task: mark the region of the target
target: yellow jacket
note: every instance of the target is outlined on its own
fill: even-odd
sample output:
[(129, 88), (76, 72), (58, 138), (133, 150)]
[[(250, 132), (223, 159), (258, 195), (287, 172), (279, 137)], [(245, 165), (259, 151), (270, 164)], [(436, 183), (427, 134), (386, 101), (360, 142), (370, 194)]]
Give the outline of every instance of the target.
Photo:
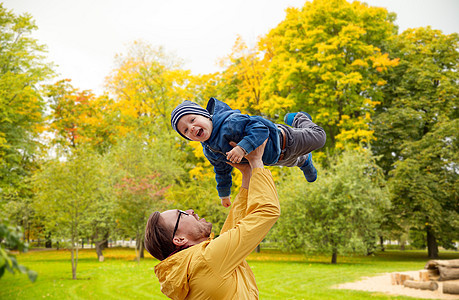
[(219, 237), (198, 244), (174, 254), (156, 265), (155, 272), (159, 280), (162, 292), (171, 299), (258, 299), (258, 291), (253, 273), (245, 259), (263, 239), (280, 215), (280, 208), (276, 189), (270, 171), (262, 168), (257, 168), (252, 171), (249, 189), (241, 189), (235, 200)]

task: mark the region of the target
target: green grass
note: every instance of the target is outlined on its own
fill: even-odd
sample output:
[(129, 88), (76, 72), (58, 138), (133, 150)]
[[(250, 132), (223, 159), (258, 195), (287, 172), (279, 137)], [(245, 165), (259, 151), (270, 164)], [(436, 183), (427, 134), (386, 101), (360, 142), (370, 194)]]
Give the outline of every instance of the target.
[[(98, 263), (95, 250), (81, 250), (77, 273), (78, 280), (71, 280), (70, 254), (67, 250), (34, 251), (17, 256), (20, 263), (39, 273), (36, 283), (30, 283), (26, 275), (7, 273), (0, 281), (0, 299), (143, 299), (168, 299), (161, 294), (159, 284), (154, 274), (154, 267), (159, 261), (148, 257), (139, 263), (133, 261), (135, 254), (133, 249), (116, 248), (104, 250), (106, 262)], [(375, 275), (387, 272), (417, 270), (423, 268), (427, 260), (425, 251), (388, 251), (371, 256), (338, 257), (338, 265), (329, 264), (330, 257), (316, 256), (305, 257), (299, 254), (286, 254), (272, 250), (265, 250), (260, 253), (254, 253), (249, 256), (248, 261), (255, 275), (260, 292), (260, 299), (411, 299), (415, 298), (389, 296), (384, 294), (332, 289), (333, 285), (357, 280), (362, 277)], [(459, 253), (455, 252), (441, 253), (441, 259), (459, 258)]]

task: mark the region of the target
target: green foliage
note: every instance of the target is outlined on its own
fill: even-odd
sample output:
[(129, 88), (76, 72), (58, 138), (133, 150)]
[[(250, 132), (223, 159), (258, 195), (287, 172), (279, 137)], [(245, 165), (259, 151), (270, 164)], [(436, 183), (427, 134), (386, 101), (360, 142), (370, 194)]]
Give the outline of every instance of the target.
[(459, 238), (459, 203), (458, 186), (459, 180), (457, 163), (459, 159), (459, 145), (457, 137), (459, 130), (459, 119), (449, 121), (444, 121), (435, 125), (430, 132), (423, 136), (423, 138), (415, 142), (407, 143), (402, 154), (405, 159), (396, 163), (395, 169), (390, 172), (389, 182), (392, 192), (392, 199), (397, 213), (410, 222), (411, 227), (415, 230), (432, 231), (440, 244), (446, 248), (450, 248), (451, 242)]
[(35, 140), (40, 129), (43, 111), (43, 102), (38, 84), (51, 76), (50, 66), (44, 63), (43, 55), (45, 48), (37, 43), (35, 39), (31, 37), (31, 33), (37, 29), (31, 16), (27, 14), (16, 16), (0, 4), (0, 44), (1, 48), (0, 55), (0, 183), (1, 193), (14, 193), (14, 189), (28, 173), (33, 162), (33, 156), (37, 151), (38, 144)]
[(111, 166), (112, 173), (110, 176), (113, 183), (113, 190), (115, 194), (115, 213), (117, 225), (116, 229), (122, 237), (136, 238), (137, 245), (143, 245), (144, 232), (146, 223), (151, 213), (155, 211), (162, 211), (168, 208), (170, 204), (164, 196), (170, 186), (183, 171), (180, 168), (176, 163), (175, 153), (167, 146), (168, 142), (161, 136), (158, 135), (155, 141), (147, 141), (133, 134), (122, 140), (114, 147), (111, 150), (107, 157), (111, 162)]
[[(72, 259), (73, 279), (76, 279), (76, 271), (78, 259), (78, 244), (82, 233), (88, 232), (94, 222), (103, 221), (99, 219), (101, 212), (95, 210), (105, 208), (109, 209), (109, 202), (111, 190), (105, 187), (107, 177), (103, 172), (100, 155), (95, 154), (85, 149), (76, 149), (64, 160), (50, 159), (34, 177), (34, 186), (37, 192), (36, 198), (34, 203), (35, 209), (42, 218), (47, 230), (52, 232), (54, 237), (67, 242), (67, 247), (72, 251)], [(76, 251), (76, 262), (73, 258), (74, 251)]]
[(44, 103), (42, 97), (39, 84), (52, 75), (51, 65), (44, 63), (45, 47), (39, 44), (31, 35), (37, 28), (30, 14), (17, 15), (6, 9), (0, 2), (0, 146), (0, 221), (0, 240), (6, 239), (1, 245), (0, 272), (2, 276), (6, 268), (11, 272), (17, 270), (23, 273), (28, 273), (30, 280), (35, 281), (36, 274), (23, 266), (18, 264), (16, 260), (6, 249), (11, 246), (26, 250), (26, 246), (19, 240), (22, 236), (16, 228), (10, 226), (2, 220), (7, 219), (28, 227), (33, 213), (30, 205), (33, 192), (28, 178), (37, 166), (37, 154), (41, 145), (38, 141), (38, 136), (42, 129)]
[(409, 143), (419, 140), (432, 129), (435, 124), (449, 119), (458, 119), (458, 102), (459, 88), (457, 84), (459, 77), (457, 70), (459, 59), (458, 45), (459, 41), (459, 34), (444, 35), (439, 31), (427, 27), (407, 30), (395, 38), (391, 46), (391, 51), (393, 55), (400, 58), (400, 64), (387, 74), (384, 79), (389, 83), (384, 88), (384, 100), (378, 107), (378, 112), (373, 126), (377, 140), (373, 144), (374, 153), (384, 155), (380, 163), (386, 174), (393, 168), (395, 162), (407, 158), (400, 153)]
[(317, 181), (311, 184), (306, 182), (303, 178), (299, 179), (286, 178), (279, 188), (282, 211), (275, 237), (279, 240), (286, 250), (300, 250), (306, 253), (315, 252), (330, 254), (368, 253), (373, 251), (375, 244), (375, 238), (382, 219), (382, 210), (389, 206), (388, 196), (381, 171), (376, 165), (374, 160), (369, 151), (352, 151), (348, 150), (330, 162), (331, 167), (327, 170), (319, 170), (320, 175)]
[(385, 99), (378, 109), (378, 114), (375, 118), (374, 127), (377, 139), (373, 148), (377, 154), (382, 155), (380, 163), (389, 178), (392, 194), (393, 209), (390, 213), (406, 224), (413, 231), (422, 231), (427, 232), (426, 238), (431, 241), (428, 246), (434, 258), (437, 250), (437, 243), (446, 247), (451, 247), (451, 241), (459, 239), (457, 223), (459, 210), (458, 199), (458, 147), (457, 140), (458, 124), (457, 113), (459, 89), (457, 83), (459, 79), (457, 67), (459, 60), (459, 34), (445, 35), (428, 27), (407, 30), (395, 38), (391, 46), (393, 55), (400, 57), (400, 64), (385, 78), (389, 83), (385, 89)]
[(0, 279), (4, 276), (5, 270), (7, 270), (14, 275), (15, 271), (27, 274), (31, 282), (35, 282), (37, 277), (37, 272), (30, 270), (26, 267), (18, 263), (15, 256), (10, 253), (9, 249), (17, 250), (21, 252), (27, 252), (28, 246), (21, 241), (22, 235), (21, 228), (7, 225), (5, 221), (0, 224)]

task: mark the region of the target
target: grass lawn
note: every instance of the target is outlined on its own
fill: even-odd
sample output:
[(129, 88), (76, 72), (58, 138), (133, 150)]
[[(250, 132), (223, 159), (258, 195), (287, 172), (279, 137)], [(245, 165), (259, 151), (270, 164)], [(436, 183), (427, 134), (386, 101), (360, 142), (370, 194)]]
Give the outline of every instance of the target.
[[(79, 251), (80, 257), (77, 272), (77, 280), (71, 280), (70, 252), (65, 250), (33, 251), (17, 256), (20, 263), (39, 273), (36, 283), (31, 283), (26, 275), (6, 273), (0, 280), (0, 299), (41, 299), (45, 298), (56, 299), (167, 299), (160, 291), (159, 284), (154, 274), (154, 267), (159, 261), (149, 257), (138, 263), (133, 261), (135, 254), (133, 249), (121, 248), (112, 248), (104, 251), (105, 262), (98, 262), (95, 250), (87, 249)], [(427, 260), (425, 251), (386, 251), (373, 256), (338, 257), (338, 265), (329, 264), (330, 258), (321, 256), (306, 257), (299, 254), (286, 254), (272, 250), (264, 250), (260, 253), (252, 253), (247, 260), (255, 274), (260, 293), (260, 299), (415, 299), (407, 297), (397, 297), (381, 294), (344, 290), (335, 290), (330, 287), (340, 283), (354, 281), (365, 276), (371, 276), (387, 272), (417, 270), (423, 268)], [(450, 259), (459, 258), (459, 252), (443, 252), (440, 259)]]

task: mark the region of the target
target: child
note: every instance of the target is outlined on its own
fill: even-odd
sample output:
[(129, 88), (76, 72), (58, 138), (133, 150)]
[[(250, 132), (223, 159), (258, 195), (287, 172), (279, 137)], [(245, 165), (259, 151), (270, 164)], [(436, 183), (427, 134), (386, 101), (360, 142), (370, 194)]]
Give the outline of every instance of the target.
[[(317, 171), (313, 165), (311, 152), (324, 146), (326, 138), (325, 131), (319, 126), (313, 123), (309, 115), (305, 113), (290, 113), (286, 115), (284, 121), (292, 127), (280, 124), (276, 124), (259, 116), (242, 115), (239, 110), (232, 110), (227, 104), (211, 97), (205, 109), (193, 102), (187, 100), (177, 106), (171, 114), (171, 125), (185, 139), (201, 142), (205, 156), (214, 167), (217, 184), (217, 190), (223, 206), (227, 207), (231, 205), (230, 198), (230, 189), (232, 184), (231, 167), (228, 162), (236, 163), (247, 162), (243, 157), (259, 146), (268, 138), (263, 157), (264, 165), (283, 166), (293, 167), (297, 166), (302, 170), (308, 182), (314, 182), (317, 177)], [(236, 142), (235, 148), (231, 146), (230, 142)]]

